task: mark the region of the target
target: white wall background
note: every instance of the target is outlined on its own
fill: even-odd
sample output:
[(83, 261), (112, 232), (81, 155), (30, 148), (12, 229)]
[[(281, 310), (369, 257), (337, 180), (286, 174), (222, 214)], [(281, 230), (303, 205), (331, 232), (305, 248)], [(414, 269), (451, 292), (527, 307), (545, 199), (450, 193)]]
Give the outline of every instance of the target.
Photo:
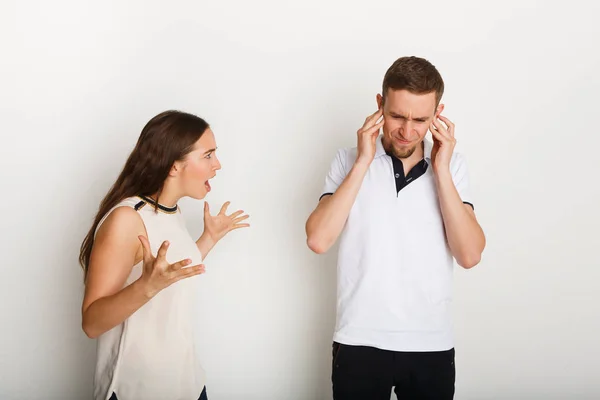
[[(199, 345), (208, 374), (210, 399), (312, 400), (330, 398), (330, 357), (335, 295), (335, 250), (324, 256), (313, 255), (305, 245), (304, 222), (317, 201), (327, 169), (337, 147), (354, 145), (356, 131), (374, 107), (385, 69), (398, 57), (413, 54), (428, 58), (439, 68), (446, 81), (446, 115), (456, 123), (460, 149), (468, 158), (478, 214), (489, 241), (480, 267), (456, 271), (457, 399), (600, 399), (600, 364), (599, 237), (600, 211), (598, 122), (600, 7), (597, 2), (531, 0), (427, 2), (374, 1), (369, 2), (187, 1), (2, 1), (0, 8), (1, 256), (0, 399), (90, 399), (95, 345), (80, 329), (82, 275), (77, 263), (78, 248), (99, 202), (116, 177), (146, 120), (165, 109), (178, 108), (207, 118), (215, 131), (223, 168), (208, 199), (214, 211), (226, 199), (251, 214), (252, 228), (231, 234), (209, 255), (198, 312), (207, 324)], [(202, 203), (183, 200), (192, 233), (202, 232)]]

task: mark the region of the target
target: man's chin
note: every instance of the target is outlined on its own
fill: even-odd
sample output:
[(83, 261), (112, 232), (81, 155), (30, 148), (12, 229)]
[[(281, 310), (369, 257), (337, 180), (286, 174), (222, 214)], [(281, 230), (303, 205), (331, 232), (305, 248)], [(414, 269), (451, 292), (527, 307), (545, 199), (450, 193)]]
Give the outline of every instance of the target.
[(417, 148), (417, 143), (409, 147), (408, 146), (404, 147), (399, 147), (395, 145), (391, 144), (386, 140), (384, 140), (383, 143), (386, 152), (391, 153), (397, 158), (403, 159), (411, 156)]
[(413, 146), (408, 148), (402, 148), (394, 147), (393, 149), (393, 153), (396, 157), (401, 159), (410, 157), (414, 152), (416, 149), (416, 145)]

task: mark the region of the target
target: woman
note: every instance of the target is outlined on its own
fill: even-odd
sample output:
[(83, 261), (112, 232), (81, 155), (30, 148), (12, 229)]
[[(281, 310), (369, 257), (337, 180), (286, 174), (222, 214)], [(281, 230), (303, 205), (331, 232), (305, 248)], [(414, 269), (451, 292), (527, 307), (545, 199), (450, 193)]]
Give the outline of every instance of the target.
[(216, 148), (214, 135), (207, 123), (197, 116), (176, 111), (167, 111), (156, 116), (146, 124), (119, 177), (102, 202), (93, 224), (81, 247), (80, 262), (85, 272), (85, 292), (82, 308), (82, 327), (89, 337), (98, 339), (97, 359), (94, 383), (94, 400), (153, 400), (189, 400), (206, 399), (205, 376), (195, 352), (192, 317), (196, 276), (205, 272), (201, 261), (218, 241), (231, 230), (249, 226), (240, 222), (249, 217), (239, 210), (227, 216), (227, 201), (217, 216), (211, 216), (208, 204), (204, 205), (204, 233), (195, 241), (187, 231), (178, 203), (185, 196), (202, 200), (211, 189), (209, 181), (221, 167), (215, 154)]

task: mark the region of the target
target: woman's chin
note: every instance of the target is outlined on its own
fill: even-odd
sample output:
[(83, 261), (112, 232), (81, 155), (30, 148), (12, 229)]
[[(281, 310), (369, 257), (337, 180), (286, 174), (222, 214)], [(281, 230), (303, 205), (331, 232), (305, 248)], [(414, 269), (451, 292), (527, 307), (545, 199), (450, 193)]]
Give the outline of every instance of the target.
[(207, 193), (206, 191), (201, 191), (203, 192), (198, 192), (191, 194), (188, 195), (188, 197), (189, 197), (196, 200), (202, 200), (206, 197)]

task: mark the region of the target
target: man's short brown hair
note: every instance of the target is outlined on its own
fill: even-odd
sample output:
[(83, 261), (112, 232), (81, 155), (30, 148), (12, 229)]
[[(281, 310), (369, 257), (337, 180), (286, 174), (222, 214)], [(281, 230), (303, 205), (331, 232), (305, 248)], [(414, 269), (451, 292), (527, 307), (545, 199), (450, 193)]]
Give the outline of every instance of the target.
[(417, 94), (424, 94), (436, 92), (436, 107), (439, 103), (444, 91), (444, 83), (442, 78), (435, 66), (425, 59), (413, 56), (403, 57), (396, 60), (389, 68), (386, 73), (383, 82), (382, 95), (385, 100), (388, 89), (397, 90), (407, 90), (412, 93)]

